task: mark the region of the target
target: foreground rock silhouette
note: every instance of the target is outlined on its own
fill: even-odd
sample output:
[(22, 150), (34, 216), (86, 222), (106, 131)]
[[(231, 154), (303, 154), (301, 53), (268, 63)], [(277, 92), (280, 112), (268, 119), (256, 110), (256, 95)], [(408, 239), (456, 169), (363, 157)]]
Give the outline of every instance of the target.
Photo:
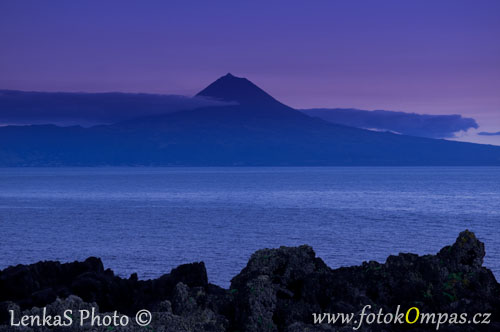
[[(490, 323), (486, 325), (441, 325), (438, 331), (500, 331), (500, 286), (490, 270), (482, 266), (485, 253), (484, 246), (470, 231), (463, 231), (452, 246), (446, 246), (435, 255), (402, 254), (388, 257), (385, 263), (365, 262), (360, 266), (331, 269), (307, 246), (260, 250), (252, 255), (246, 267), (232, 279), (230, 290), (209, 284), (204, 263), (184, 264), (157, 279), (141, 281), (133, 274), (128, 280), (115, 276), (111, 270), (105, 270), (99, 258), (89, 258), (85, 261), (63, 264), (56, 262), (41, 262), (30, 265), (20, 265), (0, 271), (0, 331), (17, 331), (22, 329), (10, 327), (8, 310), (14, 310), (17, 317), (22, 314), (39, 314), (45, 305), (52, 314), (61, 313), (65, 310), (96, 307), (101, 313), (115, 311), (133, 317), (138, 310), (147, 309), (153, 312), (151, 331), (298, 331), (352, 331), (356, 325), (313, 325), (313, 313), (359, 313), (365, 305), (371, 305), (371, 312), (394, 313), (399, 304), (404, 312), (411, 307), (418, 307), (422, 313), (468, 313), (472, 316), (477, 313), (491, 313)], [(416, 325), (363, 324), (358, 331), (436, 331), (436, 325)], [(58, 328), (57, 331), (111, 331), (106, 327), (100, 328), (74, 325), (70, 328)], [(126, 331), (146, 331), (144, 327), (139, 327), (132, 323), (128, 327), (114, 329)], [(47, 328), (39, 328), (35, 331), (45, 331)]]

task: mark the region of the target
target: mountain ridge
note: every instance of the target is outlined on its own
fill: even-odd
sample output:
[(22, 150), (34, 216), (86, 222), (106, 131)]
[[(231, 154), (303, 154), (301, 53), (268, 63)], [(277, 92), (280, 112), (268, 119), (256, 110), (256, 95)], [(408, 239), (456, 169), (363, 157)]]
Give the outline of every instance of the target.
[[(80, 125), (86, 127), (122, 122), (148, 116), (162, 115), (175, 112), (212, 106), (237, 105), (241, 103), (220, 101), (202, 95), (190, 97), (185, 96), (143, 93), (105, 92), (100, 93), (52, 92), (32, 92), (13, 90), (0, 90), (0, 125), (56, 124), (61, 126)], [(434, 138), (451, 138), (456, 137), (457, 133), (464, 132), (472, 128), (478, 129), (478, 125), (475, 119), (464, 117), (460, 115), (426, 114), (418, 114), (398, 111), (345, 109), (295, 109), (307, 115), (319, 118), (329, 122), (359, 128), (382, 131), (384, 130), (407, 135)]]
[(75, 127), (31, 126), (23, 127), (9, 126), (0, 128), (0, 166), (123, 166), (132, 165), (155, 166), (363, 166), (500, 165), (500, 147), (400, 135), (384, 132), (376, 132), (330, 123), (321, 119), (311, 117), (283, 104), (248, 80), (226, 75), (202, 90), (198, 95), (234, 102), (229, 105), (204, 107), (161, 115), (141, 117), (111, 125), (104, 125), (87, 128)]

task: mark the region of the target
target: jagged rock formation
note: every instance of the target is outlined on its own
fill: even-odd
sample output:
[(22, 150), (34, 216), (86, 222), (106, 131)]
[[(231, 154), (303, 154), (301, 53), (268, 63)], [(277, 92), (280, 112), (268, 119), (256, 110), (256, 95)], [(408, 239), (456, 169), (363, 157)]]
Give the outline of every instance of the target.
[[(139, 281), (136, 275), (123, 279), (104, 269), (99, 258), (90, 258), (85, 261), (63, 264), (56, 262), (42, 262), (26, 266), (20, 265), (0, 271), (0, 326), (0, 331), (16, 331), (8, 323), (8, 308), (20, 315), (40, 312), (40, 307), (47, 306), (50, 312), (57, 313), (69, 308), (83, 308), (96, 307), (102, 312), (116, 311), (133, 316), (138, 309), (148, 309), (154, 312), (152, 327), (155, 331), (352, 331), (353, 325), (332, 324), (314, 325), (312, 313), (359, 313), (364, 306), (371, 305), (371, 312), (394, 313), (398, 305), (405, 311), (416, 305), (422, 313), (492, 313), (489, 325), (441, 325), (439, 331), (500, 331), (500, 286), (490, 270), (482, 266), (485, 253), (484, 246), (470, 231), (463, 231), (453, 245), (445, 247), (435, 255), (401, 254), (389, 257), (385, 263), (365, 262), (361, 266), (331, 269), (307, 246), (260, 250), (252, 255), (247, 265), (232, 281), (228, 290), (209, 284), (204, 263), (182, 265), (156, 280)], [(435, 325), (365, 325), (358, 331), (398, 331), (403, 330), (422, 331), (436, 331)], [(71, 331), (110, 331), (105, 328), (72, 326)], [(141, 327), (132, 324), (126, 328), (118, 328), (124, 331), (144, 331)], [(45, 331), (44, 327), (35, 331)]]

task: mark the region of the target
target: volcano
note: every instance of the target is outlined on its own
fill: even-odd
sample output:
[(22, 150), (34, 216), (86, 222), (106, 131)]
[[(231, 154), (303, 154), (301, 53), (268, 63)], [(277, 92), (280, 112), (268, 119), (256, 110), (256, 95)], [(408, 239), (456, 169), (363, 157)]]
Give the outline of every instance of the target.
[(8, 126), (0, 128), (0, 166), (79, 166), (115, 165), (182, 166), (296, 166), (363, 165), (500, 165), (500, 147), (400, 135), (387, 132), (377, 132), (334, 124), (307, 115), (282, 103), (247, 79), (228, 74), (213, 82), (196, 95), (223, 102), (222, 106), (213, 106), (139, 118), (110, 125), (104, 125), (87, 128), (76, 127), (40, 126)]
[(221, 101), (237, 103), (241, 105), (266, 106), (274, 107), (285, 106), (263, 90), (247, 79), (234, 76), (229, 73), (228, 74), (218, 79), (197, 94), (196, 96), (206, 97)]

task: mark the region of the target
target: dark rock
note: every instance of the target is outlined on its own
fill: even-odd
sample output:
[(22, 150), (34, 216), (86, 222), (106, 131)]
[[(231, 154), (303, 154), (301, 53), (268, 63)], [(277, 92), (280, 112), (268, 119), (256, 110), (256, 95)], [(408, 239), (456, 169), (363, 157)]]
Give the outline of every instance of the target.
[[(69, 305), (76, 307), (97, 306), (102, 312), (117, 311), (132, 316), (138, 309), (148, 309), (154, 312), (154, 329), (161, 331), (282, 331), (286, 332), (311, 331), (353, 331), (354, 324), (313, 324), (313, 313), (359, 313), (367, 305), (371, 306), (368, 312), (376, 313), (381, 309), (386, 313), (395, 313), (399, 305), (402, 313), (413, 307), (418, 307), (422, 313), (492, 313), (489, 325), (441, 325), (439, 331), (497, 331), (500, 325), (500, 286), (490, 270), (482, 266), (485, 253), (484, 246), (470, 231), (463, 231), (452, 246), (445, 247), (436, 255), (401, 254), (388, 257), (385, 263), (365, 262), (360, 266), (331, 269), (307, 246), (260, 250), (252, 255), (246, 267), (233, 279), (229, 291), (208, 283), (205, 265), (200, 263), (182, 265), (157, 279), (141, 281), (134, 274), (128, 279), (117, 278), (111, 270), (104, 270), (101, 260), (92, 257), (85, 261), (63, 264), (56, 262), (42, 262), (26, 266), (20, 265), (0, 271), (0, 322), (6, 322), (9, 307), (17, 312), (38, 312), (37, 307), (49, 306), (55, 312)], [(358, 331), (394, 331), (407, 330), (408, 325), (363, 325)], [(436, 325), (415, 325), (411, 331), (436, 331)], [(10, 331), (8, 326), (0, 326), (0, 331)], [(142, 330), (131, 326), (130, 331)]]
[[(246, 331), (271, 330), (298, 330), (323, 331), (326, 327), (312, 325), (312, 313), (357, 313), (366, 305), (371, 305), (374, 312), (381, 308), (385, 313), (395, 312), (399, 304), (404, 312), (412, 307), (417, 305), (421, 312), (434, 313), (492, 313), (492, 322), (500, 322), (500, 287), (491, 271), (481, 266), (485, 255), (484, 246), (470, 231), (463, 231), (454, 245), (444, 248), (436, 255), (419, 256), (414, 254), (403, 254), (388, 257), (386, 263), (368, 262), (360, 266), (330, 270), (314, 253), (308, 245), (295, 248), (264, 249), (253, 254), (249, 262), (239, 275), (232, 279), (231, 289), (235, 294), (235, 309), (233, 321), (235, 328)], [(370, 331), (376, 331), (378, 327), (387, 332), (388, 326), (370, 326)], [(435, 326), (426, 326), (424, 330), (435, 329)], [(483, 327), (486, 332), (489, 326)]]
[(198, 287), (196, 286), (205, 287), (208, 285), (208, 279), (206, 270), (205, 266), (203, 262), (197, 263), (185, 264), (176, 268), (171, 271), (170, 276), (176, 284), (180, 282), (185, 284), (190, 287)]
[(58, 262), (41, 262), (30, 265), (20, 265), (7, 268), (0, 272), (0, 302), (10, 300), (16, 302), (23, 310), (36, 306), (41, 307), (51, 303), (58, 297), (64, 298), (72, 294), (80, 297), (86, 302), (97, 302), (103, 310), (108, 311), (118, 310), (123, 313), (130, 314), (140, 309), (150, 308), (165, 299), (172, 297), (176, 285), (180, 282), (184, 283), (190, 287), (208, 287), (208, 280), (204, 263), (195, 263), (182, 265), (172, 270), (171, 274), (166, 274), (155, 280), (138, 281), (136, 276), (129, 279), (123, 279), (114, 275), (113, 271), (109, 269), (105, 270), (100, 259), (92, 257), (82, 262), (77, 262), (62, 264)]
[(474, 233), (467, 230), (460, 233), (455, 243), (451, 246), (447, 246), (441, 249), (437, 256), (445, 261), (447, 265), (451, 267), (469, 266), (479, 268), (482, 266), (485, 253), (484, 244), (477, 240)]

